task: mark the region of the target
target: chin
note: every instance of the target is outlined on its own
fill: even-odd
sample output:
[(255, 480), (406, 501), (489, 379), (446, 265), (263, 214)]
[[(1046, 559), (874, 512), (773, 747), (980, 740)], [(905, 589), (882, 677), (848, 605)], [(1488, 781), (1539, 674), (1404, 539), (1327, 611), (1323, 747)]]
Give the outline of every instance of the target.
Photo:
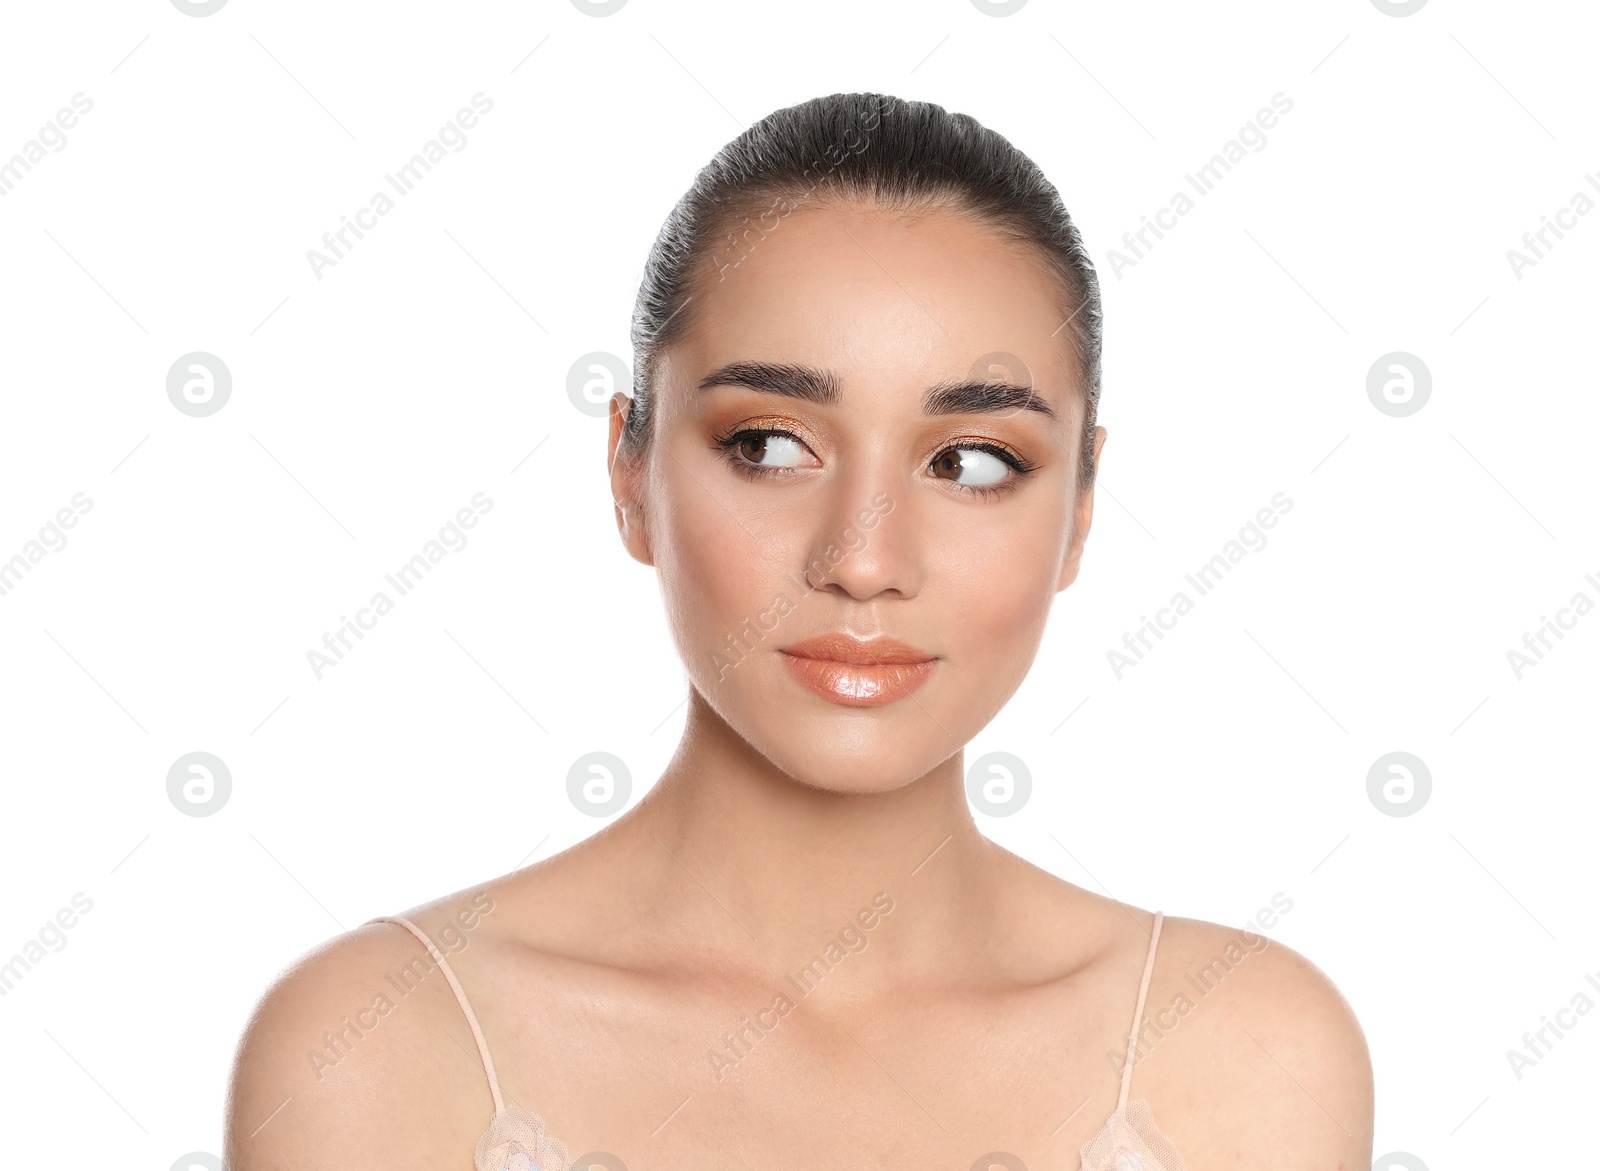
[(923, 693), (920, 706), (909, 697), (885, 706), (855, 706), (826, 702), (780, 679), (782, 686), (732, 698), (732, 709), (718, 707), (726, 722), (745, 742), (793, 780), (812, 789), (843, 794), (889, 793), (913, 782), (962, 749), (970, 730), (953, 725), (947, 716), (937, 715), (932, 696)]
[(929, 753), (926, 740), (921, 743), (904, 745), (882, 741), (868, 745), (850, 744), (835, 750), (813, 738), (799, 744), (786, 738), (785, 742), (764, 745), (755, 740), (749, 741), (776, 767), (798, 784), (823, 792), (855, 796), (891, 793), (916, 781), (959, 748), (955, 747), (941, 758)]

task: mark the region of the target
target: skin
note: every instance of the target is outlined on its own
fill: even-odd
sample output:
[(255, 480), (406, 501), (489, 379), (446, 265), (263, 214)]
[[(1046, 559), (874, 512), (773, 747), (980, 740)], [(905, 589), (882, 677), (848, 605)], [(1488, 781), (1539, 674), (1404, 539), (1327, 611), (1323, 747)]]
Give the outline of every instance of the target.
[[(691, 689), (684, 737), (657, 785), (608, 828), (549, 860), (406, 913), (433, 937), (460, 945), (450, 959), (482, 1022), (508, 1099), (542, 1115), (573, 1155), (606, 1150), (636, 1171), (692, 1168), (970, 1167), (985, 1151), (1008, 1151), (1032, 1167), (1070, 1167), (1116, 1105), (1122, 1054), (1154, 916), (1058, 879), (992, 843), (976, 827), (965, 796), (962, 746), (1009, 700), (1035, 658), (1053, 598), (1076, 579), (1094, 508), (1077, 477), (1083, 407), (1056, 282), (1035, 256), (950, 210), (898, 216), (872, 207), (827, 206), (795, 212), (739, 266), (696, 290), (692, 333), (669, 351), (659, 372), (654, 439), (643, 456), (619, 448), (627, 397), (618, 395), (607, 446), (620, 535), (630, 555), (656, 570)], [(234, 1171), (465, 1167), (493, 1108), (473, 1041), (449, 988), (436, 970), (403, 997), (384, 981), (423, 951), (401, 927), (363, 926), (302, 959), (266, 993), (240, 1045), (231, 1092), (226, 1157)], [(1146, 1011), (1162, 1028), (1135, 1065), (1132, 1098), (1144, 1098), (1192, 1170), (1367, 1168), (1372, 1160), (1372, 1074), (1365, 1042), (1350, 1008), (1322, 972), (1289, 948), (1214, 923), (1166, 919)], [(939, 658), (915, 695), (876, 709), (839, 706), (796, 685), (777, 649), (820, 632), (893, 635)], [(925, 417), (924, 390), (998, 351), (1020, 358), (1054, 417), (1028, 410)], [(705, 374), (738, 360), (830, 369), (843, 394), (826, 405), (735, 386), (695, 389)], [(957, 486), (997, 471), (980, 455), (953, 477), (932, 472), (941, 451), (973, 441), (1003, 445), (1037, 466), (1009, 491), (982, 498)], [(793, 470), (750, 477), (712, 439), (747, 426), (779, 427), (803, 439), (741, 449)], [(782, 594), (793, 607), (730, 666), (724, 638)], [(370, 1024), (337, 1060), (315, 1073), (307, 1054), (359, 1009)], [(786, 980), (841, 936), (849, 950), (808, 995)], [(1202, 997), (1186, 979), (1231, 953), (1228, 975)], [(735, 1061), (723, 1037), (758, 1016), (770, 1029), (747, 1028)], [(794, 576), (823, 554), (807, 591)], [(369, 1008), (386, 988), (393, 1008)]]

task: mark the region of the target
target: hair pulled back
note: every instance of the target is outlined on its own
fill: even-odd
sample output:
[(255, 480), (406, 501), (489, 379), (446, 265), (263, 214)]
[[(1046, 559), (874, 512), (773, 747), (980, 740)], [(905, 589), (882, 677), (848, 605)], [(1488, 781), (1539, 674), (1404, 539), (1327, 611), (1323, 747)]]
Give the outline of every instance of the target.
[(797, 208), (830, 204), (870, 204), (909, 214), (942, 207), (965, 214), (1004, 237), (1033, 247), (1060, 281), (1065, 328), (1061, 332), (1072, 347), (1085, 397), (1079, 483), (1087, 487), (1094, 479), (1093, 439), (1100, 387), (1102, 312), (1098, 278), (1087, 250), (1058, 193), (1037, 165), (999, 133), (935, 104), (874, 93), (840, 93), (816, 98), (773, 112), (723, 147), (701, 171), (666, 219), (648, 257), (632, 319), (633, 400), (621, 441), (624, 450), (641, 455), (649, 445), (653, 422), (655, 377), (661, 354), (693, 326), (691, 302), (699, 283), (721, 279)]

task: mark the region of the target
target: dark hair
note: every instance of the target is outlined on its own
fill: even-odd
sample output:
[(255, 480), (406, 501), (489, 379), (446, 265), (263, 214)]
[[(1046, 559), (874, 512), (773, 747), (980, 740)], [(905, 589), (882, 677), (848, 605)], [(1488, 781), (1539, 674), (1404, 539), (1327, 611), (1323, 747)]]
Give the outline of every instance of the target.
[(660, 355), (693, 326), (687, 307), (698, 282), (742, 260), (741, 244), (756, 242), (774, 228), (762, 226), (767, 216), (781, 216), (808, 204), (865, 202), (908, 213), (940, 207), (961, 212), (1010, 239), (1032, 246), (1058, 277), (1063, 293), (1063, 314), (1085, 394), (1080, 484), (1088, 486), (1094, 479), (1093, 437), (1099, 397), (1102, 313), (1098, 279), (1088, 252), (1058, 193), (1037, 165), (1000, 134), (935, 104), (873, 93), (848, 93), (820, 97), (773, 112), (727, 144), (699, 173), (667, 218), (649, 254), (632, 319), (633, 398), (621, 446), (638, 454), (648, 446), (654, 412), (654, 382)]

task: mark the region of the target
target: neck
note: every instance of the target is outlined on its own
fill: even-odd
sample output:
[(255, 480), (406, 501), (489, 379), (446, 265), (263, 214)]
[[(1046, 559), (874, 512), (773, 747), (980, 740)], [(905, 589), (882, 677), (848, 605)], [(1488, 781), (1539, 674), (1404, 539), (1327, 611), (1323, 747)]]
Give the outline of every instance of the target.
[[(960, 752), (921, 777), (889, 792), (843, 793), (811, 787), (782, 772), (718, 717), (697, 692), (691, 691), (687, 726), (677, 752), (646, 799), (616, 828), (661, 865), (660, 899), (719, 903), (737, 947), (761, 967), (788, 971), (843, 934), (848, 944), (859, 934), (878, 956), (871, 970), (887, 982), (918, 969), (950, 965), (952, 940), (979, 941), (993, 928), (997, 872), (1008, 856), (979, 833), (967, 804)], [(862, 929), (862, 911), (871, 919), (875, 902), (893, 906), (872, 929)]]

